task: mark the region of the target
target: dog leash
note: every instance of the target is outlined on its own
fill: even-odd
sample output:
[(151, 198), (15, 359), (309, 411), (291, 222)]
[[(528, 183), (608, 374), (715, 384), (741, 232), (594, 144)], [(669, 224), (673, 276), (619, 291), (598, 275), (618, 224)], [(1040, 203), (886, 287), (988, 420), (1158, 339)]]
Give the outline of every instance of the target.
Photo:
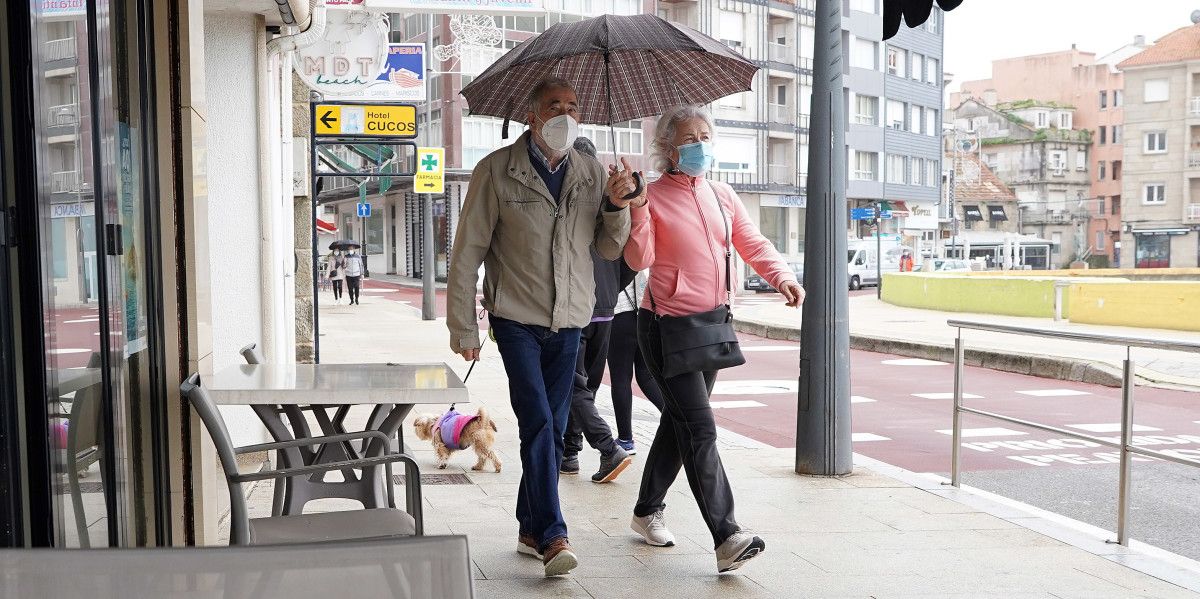
[[(465, 385), (469, 379), (478, 361), (478, 357), (472, 361), (467, 373), (463, 378), (463, 384)], [(481, 310), (478, 314), (477, 319), (482, 320), (487, 310)], [(486, 344), (487, 338), (484, 338), (481, 342), (479, 350), (481, 354), (482, 349)], [(449, 407), (452, 411), (456, 405), (452, 403)]]

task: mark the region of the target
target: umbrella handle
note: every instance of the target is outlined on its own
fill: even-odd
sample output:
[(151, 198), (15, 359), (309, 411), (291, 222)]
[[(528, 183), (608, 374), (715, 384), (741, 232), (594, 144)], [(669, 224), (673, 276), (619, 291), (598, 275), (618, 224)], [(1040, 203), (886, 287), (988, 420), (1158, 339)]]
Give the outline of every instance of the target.
[(631, 200), (641, 195), (644, 188), (643, 178), (640, 172), (635, 171), (633, 175), (635, 179), (635, 190), (632, 192), (622, 197), (623, 200)]

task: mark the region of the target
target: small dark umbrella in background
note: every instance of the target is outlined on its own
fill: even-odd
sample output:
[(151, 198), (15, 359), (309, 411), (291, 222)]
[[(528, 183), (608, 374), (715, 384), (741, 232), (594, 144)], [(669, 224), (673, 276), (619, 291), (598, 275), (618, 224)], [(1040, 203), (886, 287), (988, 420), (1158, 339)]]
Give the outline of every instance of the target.
[(329, 248), (331, 250), (347, 250), (351, 248), (361, 248), (361, 243), (348, 239), (341, 240), (338, 240), (330, 243)]

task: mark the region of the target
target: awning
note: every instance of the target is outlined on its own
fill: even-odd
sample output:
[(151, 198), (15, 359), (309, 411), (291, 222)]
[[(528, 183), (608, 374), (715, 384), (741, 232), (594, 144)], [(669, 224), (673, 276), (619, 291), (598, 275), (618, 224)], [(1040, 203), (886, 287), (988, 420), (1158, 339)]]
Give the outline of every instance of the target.
[(1135, 235), (1144, 235), (1148, 236), (1161, 235), (1167, 235), (1171, 236), (1180, 235), (1187, 235), (1192, 231), (1187, 228), (1162, 228), (1160, 229), (1132, 229), (1130, 232)]
[(984, 219), (983, 215), (978, 205), (965, 205), (963, 206), (965, 221), (983, 221)]
[(1004, 207), (1000, 205), (988, 205), (989, 215), (991, 221), (1008, 221)]
[(335, 224), (318, 218), (316, 221), (318, 233), (323, 234), (337, 234), (337, 228)]
[(904, 201), (890, 200), (890, 201), (881, 201), (881, 209), (884, 211), (890, 211), (895, 216), (905, 216), (910, 214), (908, 207)]

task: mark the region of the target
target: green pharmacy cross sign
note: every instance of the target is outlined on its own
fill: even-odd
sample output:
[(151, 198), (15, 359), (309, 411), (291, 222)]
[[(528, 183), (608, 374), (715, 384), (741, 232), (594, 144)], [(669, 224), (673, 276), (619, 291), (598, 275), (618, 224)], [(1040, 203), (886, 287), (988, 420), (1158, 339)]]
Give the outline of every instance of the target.
[(432, 171), (436, 170), (438, 163), (436, 156), (431, 154), (427, 154), (422, 158), (421, 165), (425, 171)]

